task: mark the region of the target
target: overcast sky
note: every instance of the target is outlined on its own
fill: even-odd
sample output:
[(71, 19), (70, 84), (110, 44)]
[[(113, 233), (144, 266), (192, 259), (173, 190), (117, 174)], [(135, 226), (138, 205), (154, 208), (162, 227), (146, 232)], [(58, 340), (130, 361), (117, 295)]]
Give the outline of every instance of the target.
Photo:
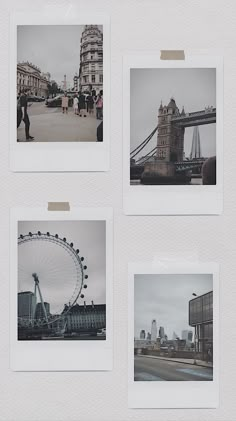
[[(183, 105), (186, 113), (203, 110), (208, 106), (216, 106), (216, 69), (188, 69), (131, 69), (131, 80), (130, 84), (131, 106), (130, 136), (131, 150), (140, 144), (153, 130), (156, 126), (158, 121), (158, 110), (161, 102), (167, 106), (172, 96), (174, 98), (181, 113)], [(200, 138), (203, 156), (208, 157), (216, 154), (216, 124), (199, 125)], [(185, 156), (189, 157), (191, 150), (193, 127), (185, 129), (184, 148)], [(155, 147), (157, 143), (157, 135), (156, 133), (148, 145), (137, 157), (144, 156), (147, 152)]]
[[(34, 292), (34, 284), (32, 273), (36, 272), (39, 278), (39, 284), (43, 296), (43, 300), (50, 303), (50, 308), (52, 313), (60, 312), (64, 308), (64, 304), (69, 302), (72, 296), (76, 283), (77, 276), (76, 267), (71, 257), (62, 247), (43, 241), (31, 241), (30, 243), (22, 244), (18, 247), (18, 291), (24, 291), (29, 290)], [(79, 299), (78, 303), (82, 304), (84, 300), (90, 305), (92, 300), (97, 304), (106, 304), (105, 290), (106, 274), (106, 251), (105, 246), (106, 236), (105, 221), (50, 221), (40, 222), (36, 221), (26, 222), (21, 221), (18, 226), (19, 234), (27, 234), (31, 231), (33, 233), (40, 231), (45, 234), (48, 231), (53, 234), (58, 234), (60, 238), (66, 237), (68, 243), (73, 242), (75, 248), (80, 250), (80, 256), (84, 257), (84, 263), (89, 268), (84, 272), (88, 274), (87, 284), (89, 288), (81, 290), (85, 297), (84, 299)]]
[[(28, 61), (39, 67), (43, 73), (49, 72), (51, 75), (51, 79), (56, 81), (60, 86), (66, 73), (67, 80), (73, 88), (73, 78), (76, 72), (79, 73), (80, 59), (80, 38), (85, 25), (22, 25), (17, 27), (17, 61)], [(103, 26), (98, 26), (101, 31)]]
[(197, 295), (201, 295), (212, 290), (213, 286), (212, 275), (208, 274), (171, 275), (140, 275), (135, 275), (134, 286), (134, 333), (136, 338), (140, 338), (140, 332), (143, 328), (147, 332), (151, 332), (151, 321), (156, 318), (158, 332), (160, 326), (163, 326), (169, 339), (172, 339), (173, 331), (181, 338), (182, 330), (194, 330), (188, 324), (188, 306), (189, 300), (193, 298), (192, 293), (196, 293)]

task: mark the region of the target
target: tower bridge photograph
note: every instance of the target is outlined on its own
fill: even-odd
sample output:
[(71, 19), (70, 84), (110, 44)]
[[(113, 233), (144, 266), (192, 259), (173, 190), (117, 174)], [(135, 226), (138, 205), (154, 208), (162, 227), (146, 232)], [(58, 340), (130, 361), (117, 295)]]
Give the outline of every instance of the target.
[(216, 181), (216, 68), (171, 68), (149, 69), (131, 69), (130, 78), (130, 185), (137, 185), (169, 185), (200, 185), (204, 184), (215, 185)]

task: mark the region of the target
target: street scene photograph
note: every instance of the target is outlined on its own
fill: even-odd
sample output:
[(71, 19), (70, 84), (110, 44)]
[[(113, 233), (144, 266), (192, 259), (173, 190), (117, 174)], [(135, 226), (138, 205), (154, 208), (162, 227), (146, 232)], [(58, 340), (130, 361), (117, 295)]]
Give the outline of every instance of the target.
[(17, 25), (17, 67), (16, 71), (17, 83), (16, 101), (17, 113), (17, 133), (16, 138), (17, 142), (103, 142), (103, 25)]
[(216, 68), (130, 68), (130, 186), (145, 185), (216, 185)]
[(106, 222), (97, 220), (84, 220), (80, 221), (18, 221), (18, 275), (17, 312), (18, 340), (106, 340)]
[(213, 381), (213, 274), (137, 274), (134, 278), (134, 381)]

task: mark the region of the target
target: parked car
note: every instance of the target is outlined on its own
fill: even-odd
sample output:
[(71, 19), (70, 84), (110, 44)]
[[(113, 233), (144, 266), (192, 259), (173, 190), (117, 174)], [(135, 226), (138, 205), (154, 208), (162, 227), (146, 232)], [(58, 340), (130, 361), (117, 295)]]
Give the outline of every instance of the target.
[(44, 98), (34, 95), (29, 95), (28, 97), (28, 101), (31, 102), (40, 102), (44, 101)]
[[(56, 97), (47, 99), (48, 100), (44, 103), (49, 107), (61, 107), (62, 100), (62, 96), (64, 95), (57, 95)], [(73, 98), (71, 97), (69, 97), (69, 101), (68, 103), (69, 107), (73, 106)]]

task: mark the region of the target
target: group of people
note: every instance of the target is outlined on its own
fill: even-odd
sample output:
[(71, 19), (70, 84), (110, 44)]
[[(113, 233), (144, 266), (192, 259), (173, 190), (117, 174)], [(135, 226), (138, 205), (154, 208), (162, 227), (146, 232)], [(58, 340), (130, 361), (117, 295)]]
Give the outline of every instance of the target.
[[(26, 141), (33, 141), (34, 137), (30, 135), (30, 121), (28, 113), (28, 105), (32, 104), (28, 104), (28, 100), (29, 90), (25, 89), (24, 90), (20, 92), (18, 97), (17, 100), (17, 128), (19, 127), (22, 121), (24, 122), (25, 126), (25, 131)], [(18, 138), (17, 141), (19, 141)]]
[[(80, 92), (74, 96), (73, 101), (73, 105), (74, 113), (75, 115), (79, 115), (81, 117), (86, 117), (88, 113), (90, 115), (94, 113), (94, 108), (96, 108), (96, 117), (99, 121), (103, 119), (103, 91), (101, 90), (97, 96), (94, 92), (90, 93), (86, 96), (84, 93)], [(62, 112), (64, 113), (68, 113), (69, 99), (69, 98), (66, 92), (62, 98)]]

